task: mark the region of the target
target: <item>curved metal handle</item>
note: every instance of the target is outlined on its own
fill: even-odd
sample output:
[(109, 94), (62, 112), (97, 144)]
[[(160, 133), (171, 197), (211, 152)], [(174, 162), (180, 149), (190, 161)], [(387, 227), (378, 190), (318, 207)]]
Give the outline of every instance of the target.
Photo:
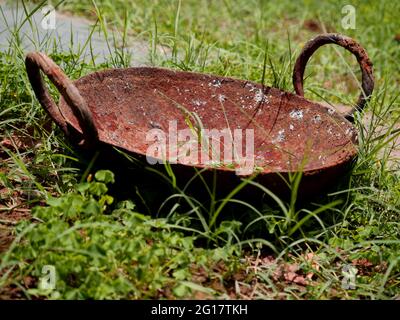
[(346, 49), (355, 55), (360, 66), (362, 74), (362, 91), (359, 97), (356, 105), (351, 111), (343, 116), (350, 121), (354, 121), (353, 114), (357, 111), (362, 111), (369, 99), (373, 91), (374, 85), (374, 80), (372, 68), (372, 64), (366, 52), (359, 44), (349, 37), (340, 34), (330, 33), (320, 35), (306, 43), (295, 63), (293, 74), (293, 85), (297, 95), (304, 96), (303, 83), (303, 79), (305, 67), (309, 59), (318, 48), (326, 44), (334, 43)]
[(56, 87), (72, 109), (73, 114), (77, 119), (82, 130), (83, 136), (79, 144), (83, 146), (89, 146), (98, 141), (98, 133), (91, 113), (86, 103), (73, 83), (56, 64), (53, 60), (46, 55), (40, 52), (32, 52), (27, 54), (25, 62), (28, 77), (36, 96), (42, 106), (68, 137), (76, 137), (76, 133), (70, 130), (72, 127), (68, 124), (50, 95), (41, 75), (40, 70), (47, 76)]

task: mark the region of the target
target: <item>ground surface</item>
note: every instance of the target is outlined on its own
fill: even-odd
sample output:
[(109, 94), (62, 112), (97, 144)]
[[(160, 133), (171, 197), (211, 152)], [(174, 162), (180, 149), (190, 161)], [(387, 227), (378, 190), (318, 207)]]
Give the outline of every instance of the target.
[[(356, 29), (344, 30), (342, 26), (342, 4), (335, 1), (276, 2), (258, 1), (102, 1), (86, 2), (72, 0), (61, 3), (57, 8), (60, 13), (55, 37), (37, 27), (41, 2), (17, 2), (19, 12), (15, 23), (10, 23), (15, 7), (1, 3), (0, 36), (0, 298), (191, 298), (290, 299), (394, 299), (400, 296), (400, 191), (398, 141), (399, 103), (398, 98), (400, 41), (399, 3), (391, 1), (359, 1), (352, 3), (356, 10)], [(175, 184), (175, 176), (169, 171), (163, 175), (145, 176), (132, 159), (117, 165), (100, 155), (81, 152), (67, 142), (62, 134), (48, 119), (35, 98), (25, 73), (24, 58), (27, 51), (35, 48), (49, 54), (73, 80), (96, 70), (144, 64), (237, 77), (265, 83), (292, 92), (291, 72), (295, 58), (304, 42), (323, 31), (340, 32), (355, 38), (365, 47), (373, 63), (376, 82), (374, 94), (365, 114), (355, 119), (359, 134), (359, 157), (348, 180), (324, 194), (311, 200), (296, 199), (296, 178), (292, 182), (292, 198), (281, 200), (266, 192), (261, 199), (240, 198), (234, 185), (230, 197), (222, 196), (215, 190), (197, 186), (191, 190)], [(358, 95), (360, 74), (355, 59), (343, 50), (326, 46), (314, 55), (307, 70), (306, 95), (310, 99), (336, 105), (350, 105)], [(47, 288), (41, 282), (46, 273), (46, 266), (55, 267), (55, 287)], [(56, 90), (51, 86), (52, 96), (57, 97)]]

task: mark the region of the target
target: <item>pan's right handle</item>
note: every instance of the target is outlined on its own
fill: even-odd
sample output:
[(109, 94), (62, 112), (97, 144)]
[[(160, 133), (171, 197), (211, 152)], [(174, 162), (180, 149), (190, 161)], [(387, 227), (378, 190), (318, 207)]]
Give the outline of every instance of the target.
[(32, 52), (27, 54), (25, 62), (28, 77), (37, 98), (42, 106), (67, 136), (71, 138), (75, 137), (70, 126), (66, 121), (64, 117), (59, 110), (56, 104), (50, 95), (41, 75), (41, 71), (49, 78), (59, 91), (69, 106), (71, 106), (73, 114), (78, 120), (83, 136), (79, 144), (85, 147), (90, 146), (98, 142), (98, 133), (90, 110), (74, 84), (63, 72), (51, 58), (40, 52)]
[(350, 121), (353, 121), (353, 116), (356, 111), (362, 111), (372, 94), (374, 87), (374, 80), (372, 68), (372, 64), (365, 50), (355, 41), (351, 38), (340, 34), (330, 33), (322, 34), (307, 42), (296, 61), (293, 73), (293, 83), (296, 93), (301, 96), (304, 96), (303, 83), (303, 78), (306, 64), (314, 52), (320, 47), (326, 44), (330, 44), (331, 43), (336, 44), (346, 49), (355, 55), (360, 66), (362, 77), (361, 81), (362, 87), (362, 91), (355, 106), (351, 111), (343, 116)]

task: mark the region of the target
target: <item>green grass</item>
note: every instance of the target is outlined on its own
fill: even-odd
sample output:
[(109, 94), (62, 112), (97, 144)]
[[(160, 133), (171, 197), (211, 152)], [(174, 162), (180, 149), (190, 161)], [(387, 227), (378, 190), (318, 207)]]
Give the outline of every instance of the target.
[[(343, 30), (341, 24), (343, 3), (334, 1), (304, 1), (303, 5), (290, 1), (135, 1), (109, 0), (86, 1), (62, 1), (58, 9), (86, 16), (96, 23), (96, 27), (109, 41), (110, 55), (103, 64), (95, 64), (93, 57), (83, 57), (81, 52), (62, 52), (48, 43), (48, 53), (72, 79), (109, 67), (127, 67), (136, 57), (127, 55), (124, 47), (137, 40), (149, 42), (149, 60), (154, 65), (177, 69), (203, 72), (252, 80), (292, 92), (291, 75), (294, 61), (302, 45), (317, 33), (306, 27), (313, 21), (316, 29), (340, 32), (355, 38), (365, 47), (374, 64), (375, 90), (367, 109), (373, 113), (369, 130), (365, 129), (360, 116), (355, 120), (359, 131), (359, 156), (348, 182), (308, 203), (297, 198), (297, 187), (302, 175), (294, 175), (288, 182), (292, 190), (291, 199), (281, 199), (252, 180), (245, 180), (222, 197), (214, 184), (210, 186), (203, 183), (200, 171), (187, 186), (177, 185), (172, 165), (161, 171), (150, 168), (139, 168), (129, 155), (118, 153), (127, 162), (123, 170), (116, 168), (114, 174), (102, 169), (111, 169), (100, 157), (78, 152), (51, 123), (35, 98), (25, 72), (23, 52), (16, 29), (8, 51), (0, 53), (0, 217), (0, 297), (47, 298), (212, 298), (295, 299), (390, 299), (400, 296), (400, 180), (398, 159), (389, 161), (391, 143), (398, 133), (390, 131), (377, 137), (372, 132), (381, 125), (395, 125), (400, 114), (397, 86), (399, 82), (399, 43), (394, 39), (400, 27), (397, 15), (400, 5), (394, 1), (356, 2), (357, 26), (355, 30)], [(305, 95), (312, 100), (351, 105), (358, 95), (360, 74), (354, 57), (340, 48), (325, 46), (314, 55), (306, 71)], [(54, 265), (57, 272), (56, 291), (42, 290), (38, 283), (45, 265)], [(355, 290), (342, 288), (343, 267), (351, 264), (358, 269)], [(263, 198), (254, 202), (238, 197), (238, 191), (247, 184), (252, 184), (263, 192)], [(26, 3), (27, 12), (34, 10), (36, 4)], [(143, 178), (143, 170), (154, 176)], [(52, 96), (57, 96), (55, 88), (51, 87)], [(193, 191), (192, 181), (199, 183)]]

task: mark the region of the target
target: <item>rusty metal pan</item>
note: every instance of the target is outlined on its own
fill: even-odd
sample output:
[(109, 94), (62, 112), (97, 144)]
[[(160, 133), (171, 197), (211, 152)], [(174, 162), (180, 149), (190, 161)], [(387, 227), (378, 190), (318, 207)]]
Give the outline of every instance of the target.
[[(293, 83), (296, 94), (248, 81), (219, 76), (149, 67), (104, 70), (87, 75), (72, 82), (49, 57), (39, 52), (29, 53), (26, 58), (26, 69), (33, 89), (41, 105), (66, 135), (81, 146), (95, 148), (100, 144), (110, 145), (144, 158), (151, 144), (146, 137), (150, 130), (157, 129), (169, 133), (171, 121), (176, 121), (178, 131), (188, 129), (188, 116), (197, 119), (204, 128), (220, 130), (254, 129), (254, 166), (258, 171), (257, 181), (273, 189), (280, 179), (280, 175), (301, 170), (304, 174), (302, 188), (307, 191), (320, 190), (335, 183), (345, 173), (357, 155), (357, 131), (352, 123), (354, 112), (361, 112), (372, 93), (374, 85), (371, 63), (364, 49), (351, 38), (337, 34), (322, 34), (308, 42), (302, 50), (295, 64), (293, 76)], [(303, 98), (303, 78), (306, 64), (314, 52), (324, 44), (335, 44), (345, 48), (355, 55), (360, 65), (362, 92), (354, 108), (347, 114), (341, 114), (331, 108)], [(235, 180), (238, 176), (234, 166), (212, 166), (206, 163), (175, 160), (175, 167), (181, 171), (194, 167), (215, 169), (222, 176)], [(62, 93), (58, 106), (52, 99), (41, 76), (42, 71)]]

